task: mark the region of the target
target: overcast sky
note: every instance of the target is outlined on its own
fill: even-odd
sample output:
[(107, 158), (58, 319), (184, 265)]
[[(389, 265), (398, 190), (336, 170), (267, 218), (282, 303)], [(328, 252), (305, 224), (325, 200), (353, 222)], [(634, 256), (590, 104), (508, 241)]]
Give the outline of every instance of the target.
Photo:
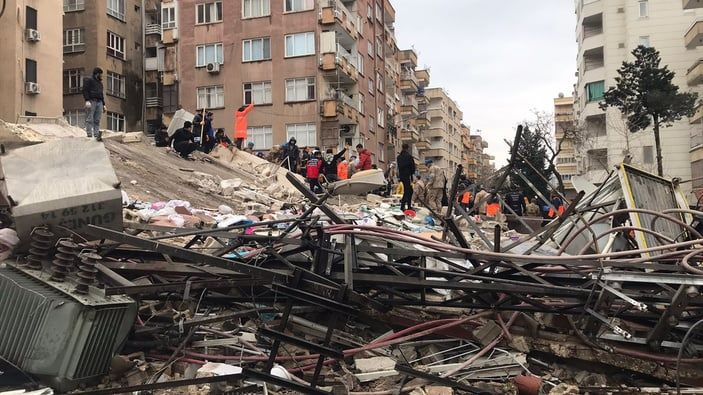
[(514, 0), (394, 0), (393, 4), (396, 10), (396, 35), (400, 49), (414, 48), (418, 54), (418, 67), (430, 67), (430, 87), (443, 87), (463, 111), (464, 123), (470, 126), (473, 134), (479, 129), (489, 144), (488, 152), (496, 157), (496, 168), (502, 166), (507, 161), (508, 149), (502, 139), (512, 140), (517, 125), (529, 116), (532, 108), (553, 112), (553, 100), (560, 91), (570, 96), (575, 82), (576, 56), (574, 1), (568, 0), (542, 0), (536, 1)]

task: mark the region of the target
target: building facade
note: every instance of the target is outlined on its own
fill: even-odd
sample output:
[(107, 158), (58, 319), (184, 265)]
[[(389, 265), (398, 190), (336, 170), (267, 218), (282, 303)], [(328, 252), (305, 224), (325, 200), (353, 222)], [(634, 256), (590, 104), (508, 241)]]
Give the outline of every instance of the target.
[[(164, 96), (178, 95), (178, 105), (191, 112), (206, 110), (214, 112), (215, 127), (223, 127), (230, 135), (233, 131), (235, 110), (252, 102), (255, 106), (249, 117), (248, 140), (254, 142), (256, 150), (266, 150), (295, 136), (299, 146), (319, 146), (323, 148), (340, 148), (346, 144), (354, 146), (360, 143), (370, 150), (379, 166), (387, 165), (399, 150), (400, 142), (395, 122), (399, 110), (396, 87), (399, 82), (395, 59), (398, 53), (394, 33), (395, 11), (388, 0), (294, 0), (290, 1), (250, 0), (208, 1), (183, 0), (176, 2), (162, 3), (161, 24), (165, 38), (169, 29), (178, 31), (176, 39), (170, 33), (169, 40), (178, 44), (172, 51), (164, 40), (163, 114), (166, 121), (171, 113), (166, 107), (174, 102)], [(164, 24), (164, 15), (173, 15), (176, 22), (167, 28)], [(163, 10), (175, 7), (173, 13)]]
[(61, 64), (62, 56), (60, 43), (61, 25), (56, 23), (56, 16), (63, 12), (61, 2), (38, 0), (5, 0), (5, 6), (0, 15), (0, 69), (7, 71), (0, 75), (0, 85), (6, 93), (0, 100), (0, 119), (14, 123), (24, 116), (58, 117), (62, 116), (61, 85)]
[(91, 76), (93, 68), (100, 67), (103, 71), (103, 83), (106, 110), (101, 120), (101, 128), (114, 131), (144, 131), (143, 115), (144, 69), (144, 43), (145, 9), (155, 9), (157, 2), (153, 0), (107, 0), (103, 1), (63, 0), (63, 98), (64, 116), (73, 125), (83, 126), (85, 122), (84, 100), (82, 94), (83, 79)]
[[(683, 0), (686, 9), (682, 9), (682, 0), (643, 0), (636, 1), (620, 0), (578, 0), (576, 4), (578, 55), (578, 80), (575, 86), (575, 115), (579, 130), (583, 131), (583, 141), (578, 148), (585, 156), (579, 162), (579, 171), (584, 173), (589, 180), (595, 183), (601, 182), (609, 170), (629, 154), (633, 163), (649, 171), (654, 171), (656, 167), (653, 133), (649, 130), (632, 134), (628, 132), (623, 118), (618, 110), (610, 108), (606, 111), (601, 110), (598, 104), (602, 99), (604, 91), (614, 84), (618, 69), (624, 60), (631, 60), (631, 51), (639, 45), (651, 46), (660, 51), (663, 65), (667, 65), (676, 75), (673, 82), (683, 91), (701, 92), (700, 85), (690, 85), (689, 70), (702, 55), (691, 42), (687, 48), (685, 42), (698, 17), (703, 16), (703, 8), (692, 8), (698, 2)], [(690, 124), (696, 119), (684, 119), (667, 128), (662, 129), (662, 147), (664, 174), (668, 177), (679, 177), (686, 180), (691, 179), (691, 136), (702, 126)], [(682, 184), (683, 188), (690, 190), (690, 184)]]
[[(701, 12), (703, 12), (703, 1), (699, 0), (683, 0), (683, 8), (685, 13), (695, 13), (697, 18), (689, 25), (688, 25), (684, 35), (684, 44), (687, 50), (694, 54), (694, 58), (688, 65), (686, 76), (686, 80), (689, 87), (693, 89), (700, 90), (703, 85), (703, 62), (700, 57), (703, 57), (703, 18), (701, 18)], [(691, 163), (692, 189), (697, 199), (703, 196), (703, 107), (699, 107), (693, 117), (689, 120), (691, 125), (690, 157)]]
[(429, 148), (421, 150), (420, 154), (426, 159), (432, 160), (434, 165), (447, 169), (454, 169), (458, 164), (462, 164), (462, 152), (463, 148), (462, 137), (462, 125), (463, 115), (454, 101), (449, 97), (443, 88), (428, 88), (424, 93), (428, 101), (427, 110), (427, 117), (430, 123), (422, 135), (429, 143)]
[(560, 175), (561, 175), (567, 197), (571, 198), (577, 195), (571, 179), (578, 174), (577, 161), (575, 143), (573, 137), (575, 133), (574, 101), (574, 97), (566, 97), (560, 93), (558, 98), (554, 98), (555, 141), (557, 149), (561, 148), (556, 158), (556, 168)]

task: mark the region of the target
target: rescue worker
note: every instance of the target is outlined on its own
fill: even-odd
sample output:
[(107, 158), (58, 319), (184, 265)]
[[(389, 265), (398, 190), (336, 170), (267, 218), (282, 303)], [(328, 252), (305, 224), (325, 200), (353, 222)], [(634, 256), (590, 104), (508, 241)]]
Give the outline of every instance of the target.
[(527, 216), (532, 217), (540, 217), (540, 210), (541, 212), (539, 205), (536, 204), (536, 198), (533, 198), (530, 202), (526, 207), (526, 212)]
[(408, 144), (402, 144), (401, 151), (397, 158), (399, 180), (403, 188), (403, 192), (401, 200), (401, 211), (411, 210), (413, 190), (412, 185), (412, 177), (416, 170), (415, 162), (412, 156), (409, 152), (409, 148)]
[(490, 198), (488, 203), (486, 205), (486, 216), (489, 217), (493, 218), (497, 217), (500, 213), (501, 211), (500, 200), (497, 194), (495, 194)]
[(347, 148), (345, 147), (344, 149), (335, 155), (331, 148), (327, 149), (324, 157), (322, 173), (324, 175), (328, 182), (334, 182), (338, 180), (337, 171), (338, 163), (343, 156), (346, 152)]
[(296, 172), (298, 164), (300, 154), (297, 145), (296, 146), (297, 141), (295, 137), (291, 137), (289, 141), (281, 146), (281, 155), (282, 165), (290, 171)]
[(467, 213), (470, 208), (472, 195), (470, 189), (463, 189), (463, 193), (458, 194), (457, 200), (460, 205)]
[[(559, 196), (553, 194), (550, 200), (552, 207), (549, 208), (548, 213), (548, 218), (552, 219), (557, 217), (557, 213), (561, 217), (564, 213), (565, 209), (563, 201)], [(556, 212), (554, 211), (556, 207)]]
[(243, 141), (247, 138), (248, 120), (248, 115), (254, 107), (253, 103), (247, 106), (243, 106), (239, 108), (236, 112), (235, 117), (235, 134), (234, 136), (237, 149), (241, 149)]
[(182, 158), (188, 159), (190, 154), (197, 149), (198, 146), (195, 142), (195, 137), (191, 130), (192, 124), (190, 121), (186, 121), (183, 127), (177, 130), (173, 135), (171, 140), (173, 148), (179, 153)]
[(442, 198), (444, 194), (445, 177), (442, 169), (433, 165), (433, 160), (426, 160), (425, 163), (428, 168), (428, 176), (426, 185), (427, 191), (427, 205), (438, 214), (441, 214), (442, 204)]
[(479, 192), (476, 195), (474, 199), (474, 208), (476, 209), (477, 208), (478, 213), (481, 215), (486, 215), (486, 207), (488, 202), (487, 199), (490, 194), (483, 188), (480, 188)]
[(522, 193), (515, 190), (510, 191), (512, 192), (507, 193), (505, 197), (505, 201), (510, 208), (519, 216), (522, 216), (526, 210), (526, 206), (524, 197)]
[(345, 159), (344, 158), (337, 166), (337, 176), (339, 180), (344, 180), (349, 178), (349, 162)]
[(368, 170), (372, 169), (371, 152), (364, 148), (362, 144), (359, 144), (355, 147), (358, 153), (359, 163), (355, 166), (357, 170)]
[(307, 161), (306, 170), (306, 178), (308, 182), (313, 193), (322, 193), (323, 191), (319, 179), (320, 174), (324, 164), (321, 154), (319, 150), (314, 150), (311, 158)]

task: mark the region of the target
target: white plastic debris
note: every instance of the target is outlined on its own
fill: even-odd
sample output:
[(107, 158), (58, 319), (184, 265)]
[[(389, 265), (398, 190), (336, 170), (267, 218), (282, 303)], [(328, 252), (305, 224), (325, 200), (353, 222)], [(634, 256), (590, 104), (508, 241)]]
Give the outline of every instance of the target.
[(233, 209), (230, 207), (226, 205), (221, 205), (219, 206), (218, 207), (218, 211), (219, 213), (224, 215), (233, 213)]
[(11, 254), (15, 246), (19, 243), (19, 239), (16, 232), (12, 229), (8, 228), (0, 229), (0, 261), (7, 259)]

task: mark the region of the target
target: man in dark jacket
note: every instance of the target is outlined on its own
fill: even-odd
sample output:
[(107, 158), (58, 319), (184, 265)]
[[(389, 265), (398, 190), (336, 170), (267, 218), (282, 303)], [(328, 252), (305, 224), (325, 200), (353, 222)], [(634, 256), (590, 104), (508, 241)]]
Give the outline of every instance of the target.
[(297, 141), (295, 137), (291, 137), (289, 141), (282, 146), (282, 157), (281, 157), (283, 161), (282, 165), (290, 171), (296, 172), (299, 160), (300, 154), (298, 146), (296, 145)]
[(172, 145), (175, 150), (179, 153), (182, 158), (187, 159), (192, 152), (196, 150), (198, 146), (195, 142), (195, 137), (191, 130), (192, 124), (190, 121), (185, 121), (183, 128), (178, 129), (172, 136)]
[(346, 152), (347, 148), (345, 148), (334, 156), (332, 148), (326, 150), (322, 171), (324, 175), (328, 182), (333, 182), (338, 181), (337, 170), (337, 166), (340, 160)]
[(401, 211), (409, 210), (411, 207), (413, 191), (412, 184), (412, 177), (416, 170), (415, 162), (412, 156), (409, 152), (409, 148), (408, 144), (402, 144), (401, 151), (397, 158), (398, 174), (399, 179), (403, 186), (403, 195), (401, 199)]
[(358, 144), (356, 147), (358, 154), (359, 162), (356, 166), (356, 170), (368, 170), (372, 169), (371, 152), (364, 148), (362, 144)]
[(95, 137), (97, 141), (101, 141), (100, 122), (103, 111), (107, 110), (105, 106), (103, 90), (102, 77), (103, 72), (101, 68), (96, 67), (93, 72), (91, 77), (85, 79), (83, 85), (83, 96), (85, 100), (86, 117), (85, 124), (86, 133), (89, 138)]
[(524, 195), (520, 192), (516, 190), (513, 190), (505, 195), (505, 201), (510, 208), (519, 216), (522, 216), (526, 211), (526, 205)]

